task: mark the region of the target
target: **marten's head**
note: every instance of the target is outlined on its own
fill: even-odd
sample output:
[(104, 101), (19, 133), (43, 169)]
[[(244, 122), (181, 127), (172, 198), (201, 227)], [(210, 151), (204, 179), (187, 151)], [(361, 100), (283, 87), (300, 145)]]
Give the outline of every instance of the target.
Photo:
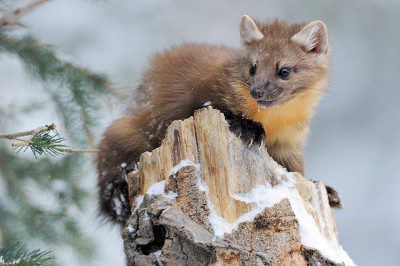
[(328, 37), (327, 29), (324, 23), (320, 21), (315, 21), (308, 24), (288, 24), (282, 21), (274, 20), (266, 24), (255, 21), (247, 15), (242, 17), (240, 25), (240, 33), (243, 50), (238, 61), (240, 75), (246, 82), (249, 88), (251, 95), (257, 103), (259, 107), (268, 107), (281, 105), (296, 97), (301, 97), (302, 93), (308, 90), (321, 90), (325, 85), (329, 76), (330, 60), (330, 48)]

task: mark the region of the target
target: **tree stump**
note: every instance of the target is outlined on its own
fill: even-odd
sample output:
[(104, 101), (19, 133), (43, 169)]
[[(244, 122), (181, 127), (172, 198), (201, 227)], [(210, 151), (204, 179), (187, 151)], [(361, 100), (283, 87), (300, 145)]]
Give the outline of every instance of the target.
[(222, 113), (209, 107), (195, 112), (194, 116), (182, 121), (174, 121), (168, 130), (165, 138), (159, 148), (142, 154), (135, 171), (127, 175), (132, 213), (123, 231), (124, 246), (128, 265), (354, 265), (352, 261), (339, 244), (333, 213), (329, 205), (325, 186), (320, 182), (310, 182), (297, 173), (288, 172), (270, 157), (265, 147), (243, 145), (241, 140), (230, 131)]

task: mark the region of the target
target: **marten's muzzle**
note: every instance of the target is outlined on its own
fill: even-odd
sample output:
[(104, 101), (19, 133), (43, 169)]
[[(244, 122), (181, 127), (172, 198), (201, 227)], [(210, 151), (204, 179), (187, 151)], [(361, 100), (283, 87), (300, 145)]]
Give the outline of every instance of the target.
[(267, 107), (273, 105), (274, 102), (276, 102), (283, 91), (283, 88), (275, 85), (270, 82), (266, 82), (268, 83), (260, 84), (255, 84), (251, 86), (250, 93), (252, 96), (257, 102), (259, 104)]

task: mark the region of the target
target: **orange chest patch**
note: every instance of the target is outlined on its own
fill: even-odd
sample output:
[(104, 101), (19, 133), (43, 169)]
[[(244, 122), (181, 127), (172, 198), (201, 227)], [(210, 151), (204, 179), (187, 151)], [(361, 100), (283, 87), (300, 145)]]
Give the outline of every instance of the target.
[[(305, 122), (308, 116), (304, 116), (293, 113), (289, 116), (287, 112), (281, 112), (272, 108), (268, 108), (258, 110), (258, 107), (257, 110), (251, 110), (248, 116), (251, 120), (261, 123), (266, 133), (267, 139), (267, 143), (273, 143), (279, 141), (283, 143), (292, 142), (297, 142), (299, 138), (304, 138), (303, 134), (304, 130)], [(294, 110), (286, 110), (289, 112), (296, 111)]]
[(267, 136), (267, 144), (272, 143), (278, 140), (278, 141), (286, 143), (297, 142), (301, 139), (305, 140), (308, 122), (314, 114), (314, 107), (320, 96), (309, 92), (303, 93), (302, 97), (297, 97), (291, 100), (284, 105), (268, 108), (259, 108), (257, 103), (251, 96), (248, 90), (242, 87), (242, 93), (245, 95), (246, 103), (244, 107), (244, 115), (248, 118), (262, 124)]

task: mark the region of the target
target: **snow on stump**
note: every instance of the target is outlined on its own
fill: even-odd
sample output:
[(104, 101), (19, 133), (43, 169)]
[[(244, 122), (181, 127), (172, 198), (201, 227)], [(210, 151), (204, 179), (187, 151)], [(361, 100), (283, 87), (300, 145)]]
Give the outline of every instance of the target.
[(325, 186), (320, 182), (314, 183), (303, 178), (300, 174), (288, 172), (271, 158), (264, 147), (247, 146), (230, 131), (222, 113), (210, 107), (195, 112), (194, 116), (182, 121), (173, 121), (160, 147), (150, 152), (142, 153), (137, 170), (127, 175), (132, 210), (132, 214), (123, 231), (124, 242), (128, 265), (355, 265), (339, 244), (332, 210), (329, 205)]

